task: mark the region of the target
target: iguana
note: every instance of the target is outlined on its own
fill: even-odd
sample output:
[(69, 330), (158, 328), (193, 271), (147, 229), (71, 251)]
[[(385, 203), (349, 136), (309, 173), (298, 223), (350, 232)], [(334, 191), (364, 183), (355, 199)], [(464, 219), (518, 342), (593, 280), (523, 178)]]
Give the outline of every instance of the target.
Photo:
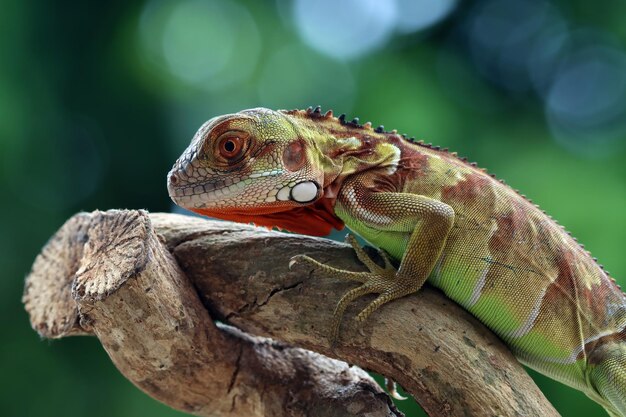
[[(305, 256), (297, 256), (293, 262), (307, 262), (333, 276), (362, 283), (341, 297), (334, 314), (331, 340), (339, 336), (339, 325), (347, 305), (364, 294), (379, 294), (356, 318), (361, 322), (383, 304), (419, 290), (426, 280), (481, 320), (503, 340), (522, 363), (579, 390), (601, 404), (611, 416), (626, 416), (626, 298), (618, 286), (573, 237), (529, 200), (482, 169), (451, 152), (371, 125), (316, 109), (281, 111), (258, 108), (213, 118), (201, 127), (168, 175), (168, 192), (176, 204), (203, 215), (320, 236), (345, 226), (382, 251), (386, 267), (380, 267), (351, 239), (357, 254), (371, 272), (356, 273), (327, 266)], [(386, 254), (400, 264), (397, 271)]]

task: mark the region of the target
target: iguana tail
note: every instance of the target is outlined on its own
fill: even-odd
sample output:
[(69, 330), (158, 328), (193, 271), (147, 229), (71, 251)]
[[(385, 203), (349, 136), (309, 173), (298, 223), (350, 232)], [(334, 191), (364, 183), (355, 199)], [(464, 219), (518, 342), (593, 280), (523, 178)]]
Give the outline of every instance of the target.
[(601, 400), (597, 398), (593, 398), (602, 404), (612, 417), (626, 417), (626, 341), (620, 340), (614, 340), (604, 343), (593, 351), (592, 355), (588, 358), (589, 368), (588, 376), (590, 384), (600, 396)]

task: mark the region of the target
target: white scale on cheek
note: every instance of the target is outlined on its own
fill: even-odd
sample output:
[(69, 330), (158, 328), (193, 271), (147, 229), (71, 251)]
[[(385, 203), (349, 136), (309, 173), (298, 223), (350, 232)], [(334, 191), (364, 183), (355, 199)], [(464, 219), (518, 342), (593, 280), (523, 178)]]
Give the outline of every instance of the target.
[(295, 184), (291, 183), (288, 185), (281, 188), (276, 194), (276, 199), (280, 201), (287, 201), (291, 200), (302, 203), (310, 202), (315, 199), (318, 193), (318, 188), (315, 182), (310, 181), (306, 181)]
[(315, 199), (318, 192), (318, 188), (315, 182), (307, 181), (296, 184), (291, 190), (291, 198), (296, 201), (302, 203), (309, 202)]
[(282, 188), (277, 192), (276, 197), (279, 201), (288, 201), (290, 198), (291, 188), (287, 186), (286, 186)]

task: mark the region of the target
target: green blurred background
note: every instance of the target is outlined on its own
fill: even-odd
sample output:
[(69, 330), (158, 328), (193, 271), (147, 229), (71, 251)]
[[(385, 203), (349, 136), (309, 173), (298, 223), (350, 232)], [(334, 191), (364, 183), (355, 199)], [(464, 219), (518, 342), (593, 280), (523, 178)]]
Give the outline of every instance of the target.
[[(576, 235), (622, 284), (626, 284), (626, 41), (626, 2), (503, 0), (463, 3), (452, 0), (319, 0), (245, 1), (163, 0), (90, 2), (2, 0), (0, 11), (0, 245), (0, 315), (3, 326), (0, 361), (0, 416), (170, 416), (183, 415), (147, 397), (118, 374), (95, 338), (73, 338), (52, 342), (40, 340), (30, 327), (20, 300), (24, 278), (40, 248), (65, 220), (80, 209), (143, 208), (154, 211), (173, 211), (165, 186), (165, 175), (202, 121), (216, 115), (252, 107), (290, 108), (320, 105), (447, 147), (475, 160), (532, 198)], [(542, 389), (564, 417), (604, 415), (602, 410), (582, 394), (534, 374)], [(410, 416), (422, 415), (416, 406), (407, 401), (401, 405)]]

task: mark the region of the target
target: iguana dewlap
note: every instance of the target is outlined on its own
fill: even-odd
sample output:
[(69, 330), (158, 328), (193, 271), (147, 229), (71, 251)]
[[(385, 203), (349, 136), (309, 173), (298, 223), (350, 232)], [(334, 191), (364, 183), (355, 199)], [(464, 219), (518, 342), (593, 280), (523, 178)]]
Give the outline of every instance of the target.
[(365, 274), (335, 269), (302, 256), (295, 260), (311, 263), (333, 275), (362, 283), (340, 299), (333, 324), (333, 338), (338, 335), (340, 319), (348, 303), (365, 294), (374, 293), (379, 295), (357, 318), (361, 321), (383, 304), (418, 290), (427, 279), (499, 335), (523, 363), (551, 377), (580, 390), (604, 406), (612, 416), (626, 416), (626, 301), (621, 290), (596, 262), (565, 230), (528, 200), (481, 169), (444, 150), (407, 139), (393, 131), (358, 124), (358, 119), (348, 122), (318, 109), (279, 111), (257, 108), (211, 119), (202, 126), (168, 175), (169, 196), (180, 206), (207, 216), (279, 228), (305, 234), (324, 235), (344, 225), (401, 263), (397, 271), (386, 258), (384, 269), (373, 262), (357, 246), (357, 254), (371, 271)]

